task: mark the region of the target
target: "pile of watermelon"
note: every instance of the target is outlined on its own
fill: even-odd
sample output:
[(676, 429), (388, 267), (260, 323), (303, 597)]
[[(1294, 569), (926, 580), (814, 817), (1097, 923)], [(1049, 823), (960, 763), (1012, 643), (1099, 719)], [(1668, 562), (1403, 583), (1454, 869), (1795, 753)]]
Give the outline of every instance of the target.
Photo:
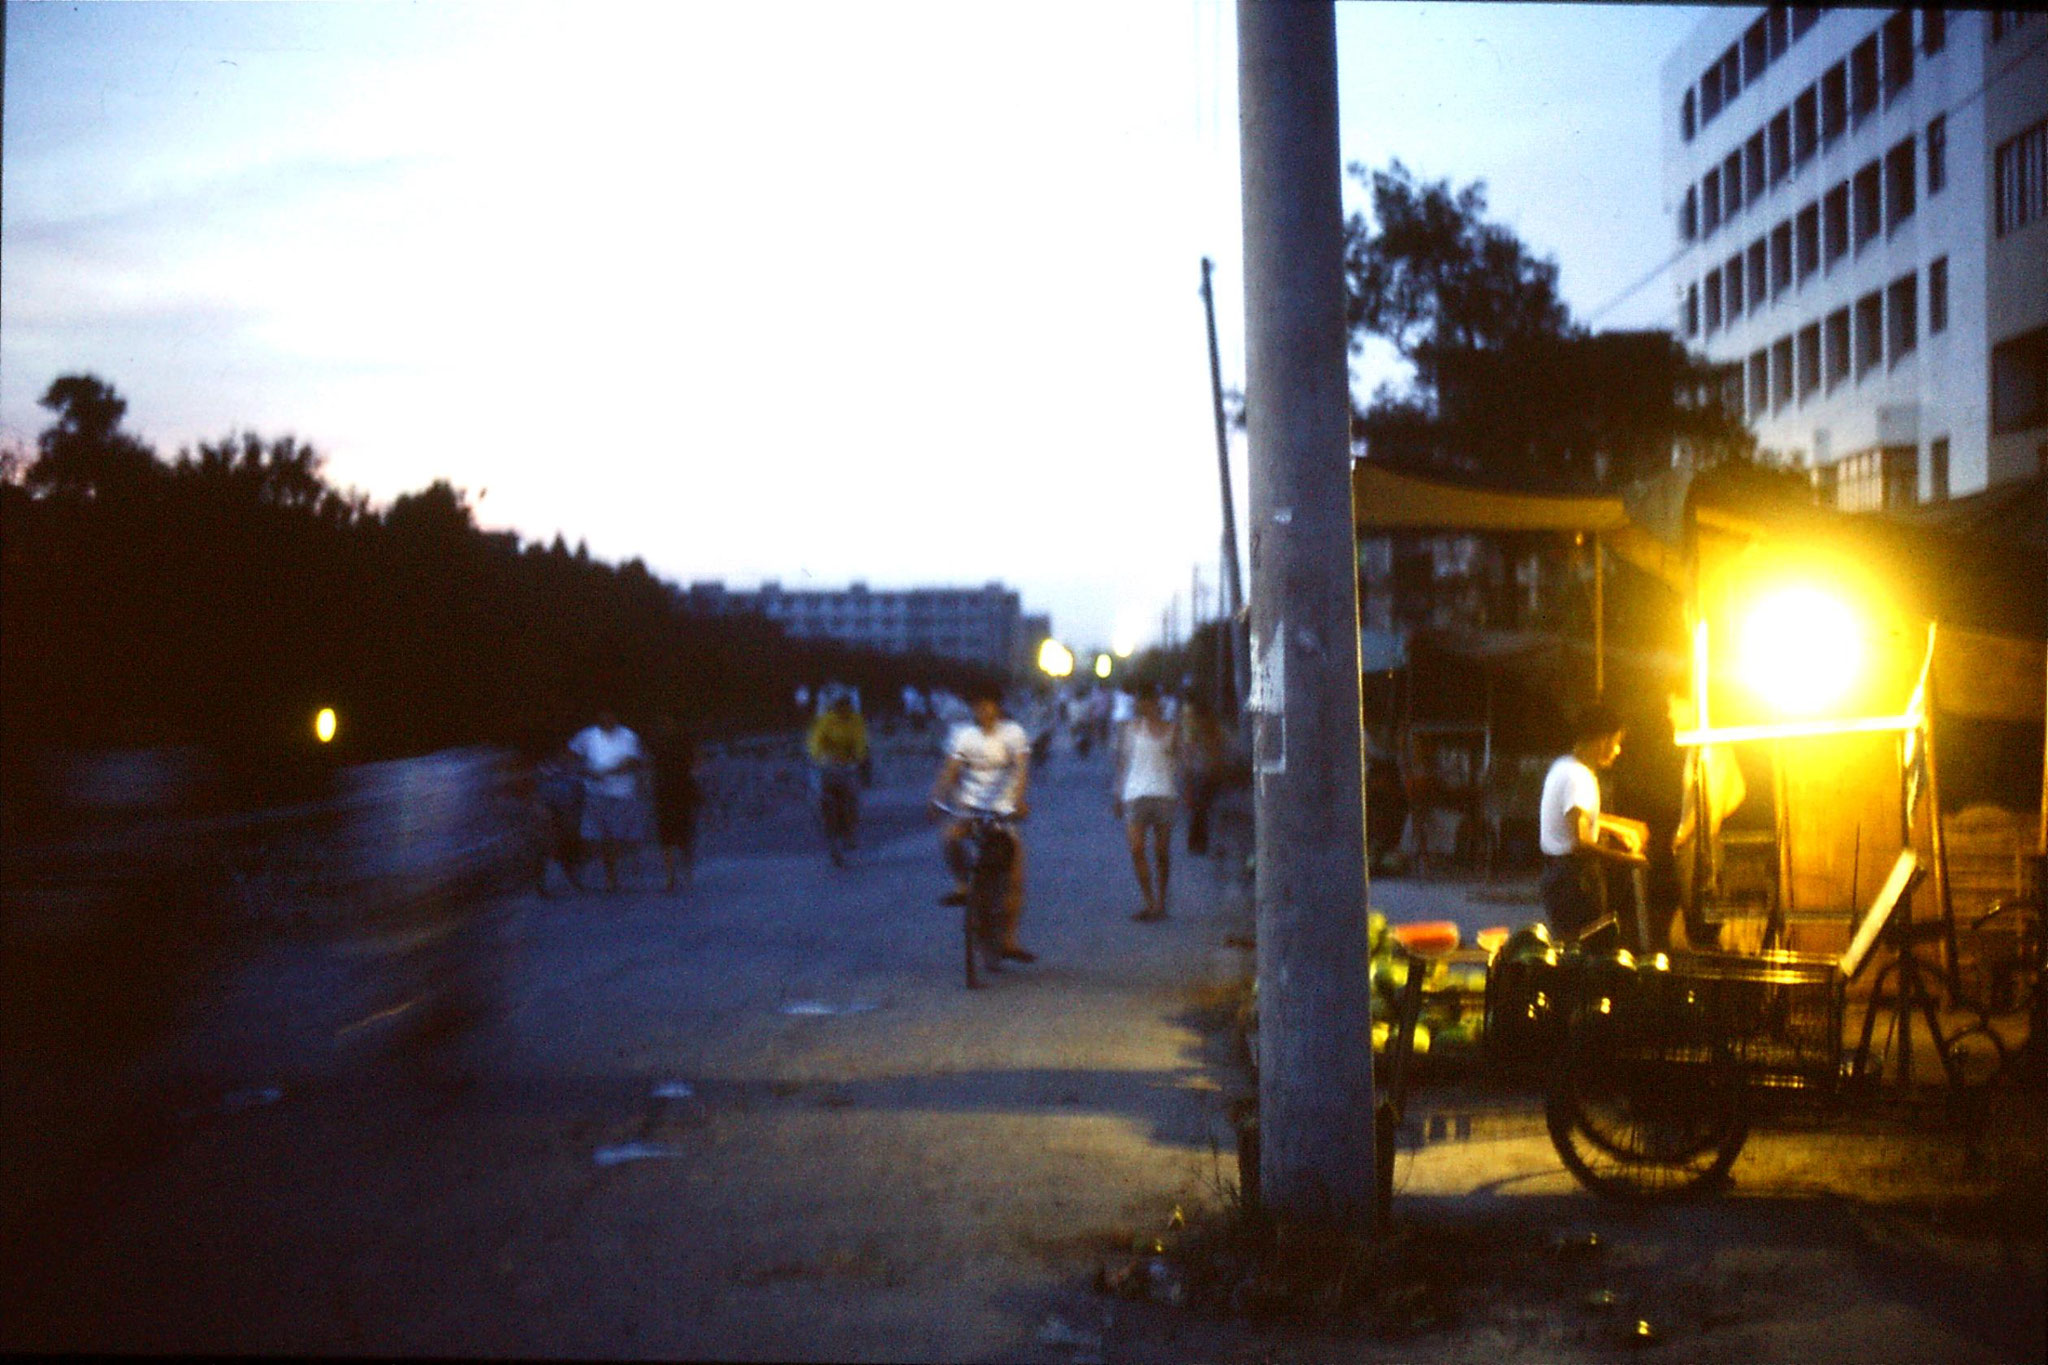
[(1398, 1014), (1400, 996), (1412, 972), (1422, 972), (1421, 1006), (1413, 1042), (1413, 1055), (1422, 1056), (1435, 1050), (1452, 1055), (1475, 1050), (1482, 1041), (1488, 965), (1494, 952), (1510, 937), (1506, 928), (1481, 930), (1476, 947), (1462, 947), (1458, 925), (1447, 921), (1391, 925), (1379, 910), (1369, 912), (1372, 1038), (1375, 1053), (1384, 1053)]

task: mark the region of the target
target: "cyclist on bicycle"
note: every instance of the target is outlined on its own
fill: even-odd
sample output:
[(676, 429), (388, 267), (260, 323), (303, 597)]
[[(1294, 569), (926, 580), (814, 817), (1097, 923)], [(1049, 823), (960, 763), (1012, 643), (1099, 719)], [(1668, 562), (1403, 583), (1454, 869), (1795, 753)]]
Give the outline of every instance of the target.
[[(947, 740), (946, 759), (932, 787), (931, 802), (987, 810), (1020, 818), (1028, 814), (1027, 794), (1031, 741), (1022, 726), (1004, 716), (1000, 689), (984, 684), (969, 693), (973, 722), (956, 726)], [(1014, 828), (1009, 831), (1014, 846), (998, 929), (1000, 954), (1007, 960), (1033, 962), (1037, 956), (1017, 943), (1024, 898), (1024, 848)], [(949, 819), (941, 831), (942, 849), (956, 882), (953, 890), (942, 902), (957, 905), (965, 903), (971, 874), (963, 839), (969, 828), (967, 820)]]
[(851, 696), (842, 690), (817, 717), (810, 730), (806, 747), (819, 783), (818, 791), (830, 856), (835, 864), (843, 861), (844, 850), (853, 847), (859, 810), (858, 799), (861, 773), (870, 756), (865, 721), (853, 707)]

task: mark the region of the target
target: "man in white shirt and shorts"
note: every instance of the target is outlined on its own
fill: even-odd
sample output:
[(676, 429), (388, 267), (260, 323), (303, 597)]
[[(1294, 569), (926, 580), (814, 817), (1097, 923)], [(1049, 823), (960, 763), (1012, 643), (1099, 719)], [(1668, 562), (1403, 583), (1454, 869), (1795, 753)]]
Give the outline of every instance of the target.
[[(973, 721), (954, 727), (947, 740), (946, 759), (931, 791), (931, 801), (982, 809), (1021, 818), (1028, 814), (1027, 796), (1031, 743), (1024, 727), (1004, 716), (1000, 689), (982, 685), (969, 693)], [(1005, 960), (1035, 962), (1036, 955), (1017, 944), (1017, 932), (1024, 901), (1024, 846), (1014, 826), (1010, 831), (1013, 846), (998, 932), (1000, 951)], [(952, 818), (941, 829), (942, 849), (955, 878), (954, 890), (942, 899), (949, 904), (963, 904), (971, 875), (963, 842), (969, 823)]]
[(609, 711), (599, 711), (595, 724), (573, 736), (567, 747), (581, 760), (586, 789), (581, 832), (585, 843), (597, 846), (609, 891), (618, 891), (618, 864), (622, 848), (646, 838), (646, 822), (639, 796), (639, 775), (646, 763), (638, 736)]
[(1554, 761), (1546, 776), (1539, 805), (1539, 847), (1545, 858), (1540, 890), (1552, 931), (1569, 942), (1595, 926), (1607, 916), (1606, 869), (1607, 863), (1643, 864), (1643, 830), (1638, 823), (1602, 814), (1598, 771), (1608, 769), (1619, 755), (1626, 728), (1611, 709), (1597, 703), (1580, 715), (1574, 727), (1572, 751)]

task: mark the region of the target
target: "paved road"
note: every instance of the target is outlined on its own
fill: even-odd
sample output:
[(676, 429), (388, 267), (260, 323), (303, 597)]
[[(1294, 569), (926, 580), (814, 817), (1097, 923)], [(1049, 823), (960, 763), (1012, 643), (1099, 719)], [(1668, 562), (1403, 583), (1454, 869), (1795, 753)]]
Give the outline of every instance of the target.
[(938, 908), (935, 846), (912, 780), (873, 793), (863, 849), (849, 869), (828, 866), (800, 820), (708, 858), (687, 892), (527, 899), (507, 907), (514, 962), (505, 1010), (449, 1076), (397, 1072), (334, 1036), (361, 997), (352, 964), (317, 946), (281, 943), (250, 965), (108, 1111), (122, 1149), (11, 1247), (0, 1307), (0, 1349), (727, 1358), (1076, 1359), (1074, 1349), (1039, 1342), (1048, 1318), (1099, 1326), (1103, 1307), (1086, 1289), (1096, 1261), (1235, 1171), (1222, 1089), (1236, 1083), (1220, 1046), (1197, 1026), (1204, 988), (1244, 973), (1247, 955), (1223, 943), (1248, 923), (1246, 896), (1215, 864), (1184, 861), (1167, 925), (1133, 925), (1136, 890), (1103, 797), (1105, 770), (1061, 757), (1037, 781), (1025, 941), (1044, 957), (972, 995), (962, 987), (955, 913)]

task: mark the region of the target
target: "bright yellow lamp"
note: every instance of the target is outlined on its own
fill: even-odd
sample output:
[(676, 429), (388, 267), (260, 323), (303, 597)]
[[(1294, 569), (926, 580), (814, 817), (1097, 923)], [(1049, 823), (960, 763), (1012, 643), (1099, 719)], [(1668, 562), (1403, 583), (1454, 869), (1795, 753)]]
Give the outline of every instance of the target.
[(1049, 676), (1056, 679), (1063, 679), (1071, 675), (1075, 661), (1072, 652), (1055, 640), (1047, 637), (1041, 644), (1037, 658), (1038, 667)]
[(1843, 697), (1864, 663), (1864, 639), (1855, 611), (1839, 598), (1817, 587), (1798, 585), (1778, 589), (1759, 598), (1743, 623), (1738, 643), (1737, 672), (1744, 684), (1760, 698), (1788, 716), (1818, 716)]
[(1113, 666), (1111, 656), (1105, 653), (1101, 653), (1096, 656), (1093, 670), (1097, 678), (1106, 680), (1110, 677)]
[(314, 732), (319, 742), (323, 744), (333, 742), (339, 725), (336, 713), (332, 707), (323, 707), (317, 712), (314, 722)]

